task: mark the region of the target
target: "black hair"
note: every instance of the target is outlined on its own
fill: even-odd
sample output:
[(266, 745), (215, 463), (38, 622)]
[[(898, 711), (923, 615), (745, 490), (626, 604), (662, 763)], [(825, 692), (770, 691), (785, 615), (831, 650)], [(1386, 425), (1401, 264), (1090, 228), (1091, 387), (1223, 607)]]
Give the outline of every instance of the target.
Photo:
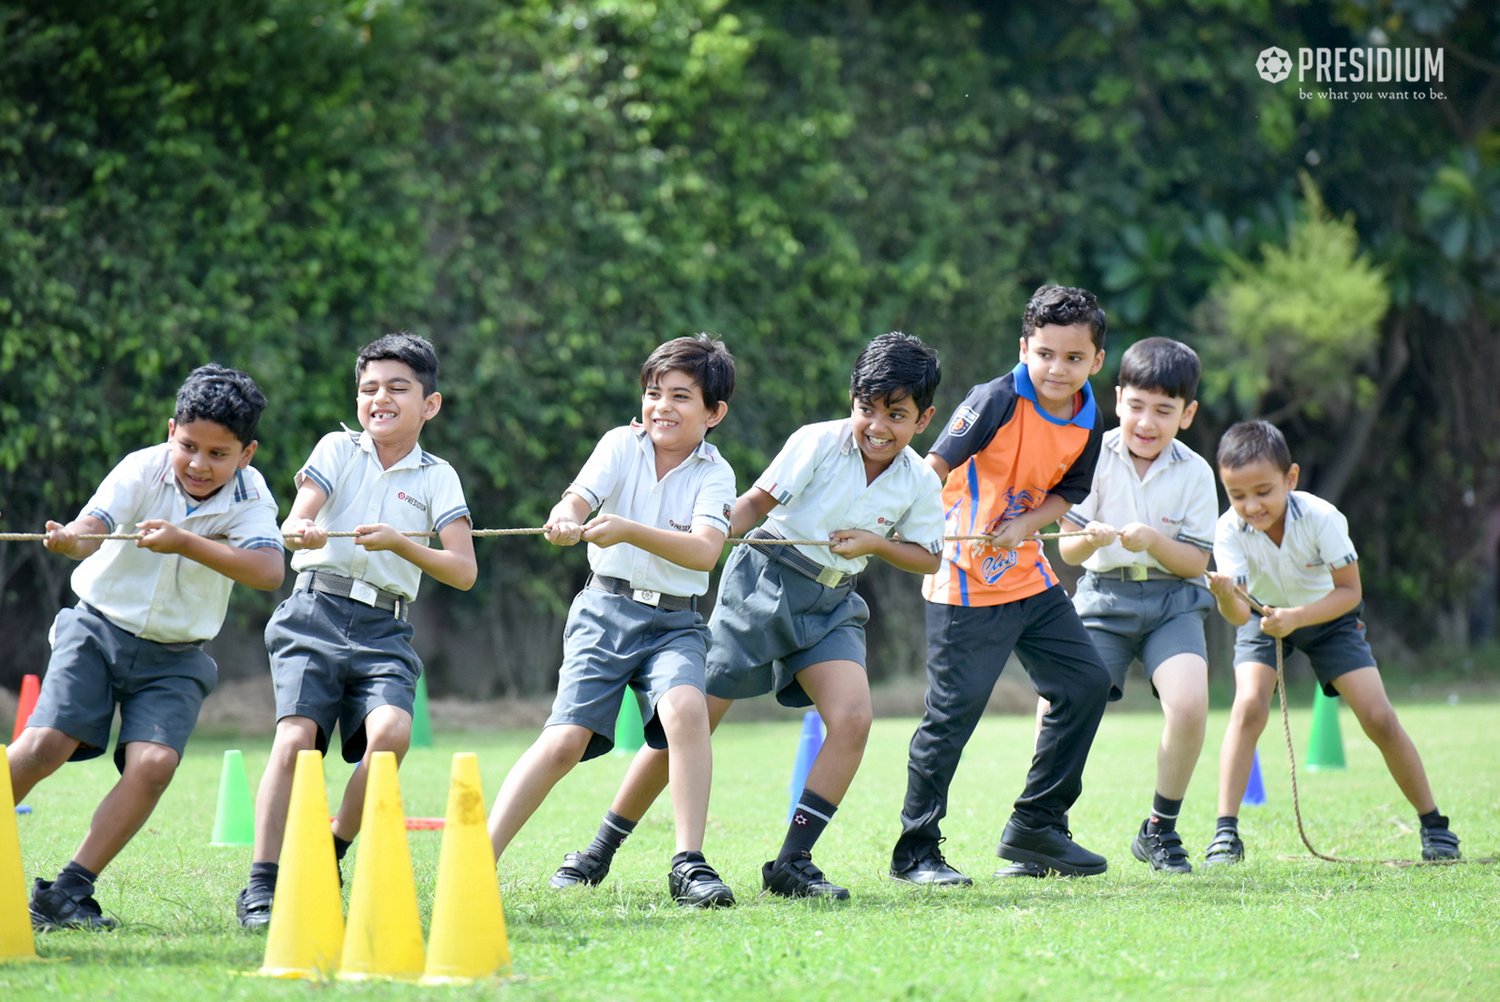
[(888, 403), (911, 397), (919, 412), (926, 411), (932, 404), (941, 376), (938, 352), (915, 336), (893, 331), (874, 338), (858, 355), (851, 375), (850, 392), (853, 399), (863, 401), (884, 400)]
[(1256, 419), (1236, 423), (1225, 432), (1219, 443), (1217, 455), (1217, 465), (1222, 470), (1236, 470), (1263, 460), (1271, 462), (1283, 473), (1289, 472), (1292, 464), (1289, 448), (1281, 431), (1269, 421)]
[(1038, 327), (1050, 325), (1069, 326), (1082, 323), (1089, 326), (1095, 350), (1104, 350), (1107, 332), (1107, 317), (1094, 295), (1085, 289), (1047, 284), (1040, 287), (1034, 292), (1023, 312), (1021, 338), (1028, 338)]
[(424, 398), (436, 392), (439, 364), (435, 350), (430, 342), (421, 337), (402, 330), (381, 337), (362, 348), (358, 354), (356, 364), (356, 383), (360, 380), (367, 365), (373, 361), (392, 360), (402, 362), (412, 369), (422, 387)]
[(722, 341), (705, 332), (692, 336), (680, 337), (659, 345), (643, 363), (640, 374), (640, 384), (643, 391), (668, 372), (680, 371), (690, 376), (700, 388), (705, 404), (710, 411), (716, 410), (720, 402), (729, 402), (735, 387), (735, 364), (732, 356)]
[(1195, 400), (1201, 372), (1200, 360), (1192, 348), (1178, 341), (1163, 337), (1150, 337), (1137, 342), (1128, 348), (1121, 358), (1118, 386), (1157, 392), (1189, 403)]
[(254, 441), (258, 423), (267, 401), (251, 377), (244, 372), (213, 363), (208, 363), (192, 371), (177, 393), (174, 420), (179, 425), (199, 420), (212, 421), (229, 430), (246, 447)]

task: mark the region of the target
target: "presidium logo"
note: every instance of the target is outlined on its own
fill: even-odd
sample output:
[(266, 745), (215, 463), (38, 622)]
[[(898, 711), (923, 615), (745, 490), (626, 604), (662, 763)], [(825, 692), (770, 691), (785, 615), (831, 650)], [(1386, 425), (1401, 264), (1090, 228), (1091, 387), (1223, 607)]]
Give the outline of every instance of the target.
[[(1295, 68), (1301, 100), (1357, 101), (1376, 100), (1446, 100), (1445, 93), (1431, 85), (1444, 82), (1444, 52), (1441, 48), (1343, 47), (1298, 48), (1295, 57), (1279, 46), (1264, 48), (1257, 56), (1255, 66), (1260, 77), (1269, 83), (1278, 84), (1290, 77)], [(1362, 84), (1362, 89), (1348, 88), (1347, 84)], [(1304, 89), (1303, 84), (1311, 84), (1313, 89)]]

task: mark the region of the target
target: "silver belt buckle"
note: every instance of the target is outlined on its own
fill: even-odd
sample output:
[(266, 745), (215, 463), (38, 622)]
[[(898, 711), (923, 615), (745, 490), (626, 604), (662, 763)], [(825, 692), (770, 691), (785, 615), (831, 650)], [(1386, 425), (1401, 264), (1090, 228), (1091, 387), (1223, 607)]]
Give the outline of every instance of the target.
[(1147, 566), (1143, 564), (1132, 564), (1127, 569), (1127, 579), (1133, 582), (1147, 581), (1149, 572)]
[(649, 606), (656, 607), (659, 605), (661, 598), (661, 593), (657, 591), (645, 589), (636, 589), (632, 591), (631, 596), (635, 601)]
[(844, 572), (825, 566), (819, 573), (816, 580), (820, 585), (831, 588), (838, 587), (847, 576)]
[(351, 582), (350, 598), (361, 603), (371, 607), (376, 607), (379, 594), (379, 589), (365, 581), (356, 579)]

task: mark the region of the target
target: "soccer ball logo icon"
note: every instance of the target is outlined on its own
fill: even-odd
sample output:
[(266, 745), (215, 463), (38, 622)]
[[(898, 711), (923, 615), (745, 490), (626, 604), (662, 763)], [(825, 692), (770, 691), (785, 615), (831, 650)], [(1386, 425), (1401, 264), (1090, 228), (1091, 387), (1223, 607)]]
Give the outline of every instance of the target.
[(1289, 55), (1284, 49), (1272, 46), (1261, 51), (1256, 61), (1256, 67), (1259, 74), (1264, 80), (1277, 84), (1289, 76), (1292, 67), (1292, 63)]

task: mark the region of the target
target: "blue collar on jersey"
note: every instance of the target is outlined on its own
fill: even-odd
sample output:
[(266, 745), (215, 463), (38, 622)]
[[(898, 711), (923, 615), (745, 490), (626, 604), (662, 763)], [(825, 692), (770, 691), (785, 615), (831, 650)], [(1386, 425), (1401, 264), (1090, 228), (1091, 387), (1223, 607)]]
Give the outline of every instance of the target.
[(1025, 362), (1016, 365), (1012, 371), (1018, 395), (1032, 402), (1038, 414), (1050, 423), (1058, 425), (1075, 425), (1090, 430), (1095, 427), (1097, 418), (1097, 408), (1090, 384), (1086, 381), (1082, 388), (1083, 404), (1070, 419), (1056, 419), (1040, 405)]

